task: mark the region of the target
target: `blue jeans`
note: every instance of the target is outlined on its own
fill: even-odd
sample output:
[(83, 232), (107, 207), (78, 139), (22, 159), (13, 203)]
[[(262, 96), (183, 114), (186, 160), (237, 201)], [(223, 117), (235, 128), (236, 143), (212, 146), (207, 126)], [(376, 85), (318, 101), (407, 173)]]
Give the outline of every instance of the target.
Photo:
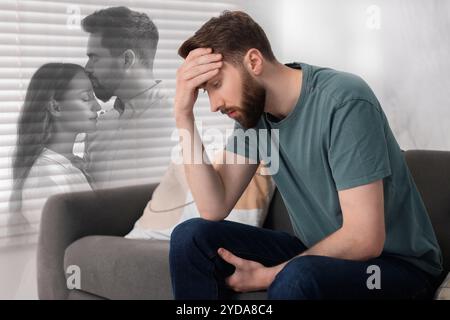
[[(217, 249), (222, 247), (242, 258), (259, 262), (268, 267), (277, 265), (292, 259), (278, 274), (267, 290), (268, 299), (383, 299), (424, 299), (431, 298), (435, 288), (432, 277), (407, 262), (391, 256), (384, 255), (368, 261), (351, 261), (322, 256), (309, 256), (295, 257), (306, 249), (299, 239), (284, 232), (269, 230), (227, 221), (214, 222), (196, 218), (187, 221), (176, 227), (172, 234), (170, 246), (170, 268), (173, 292), (175, 299), (228, 299), (233, 297), (234, 292), (226, 286), (224, 280), (234, 272), (234, 266), (227, 263), (217, 255)], [(375, 288), (369, 289), (367, 282), (374, 272), (367, 269), (374, 265), (379, 267), (379, 279), (380, 289)]]

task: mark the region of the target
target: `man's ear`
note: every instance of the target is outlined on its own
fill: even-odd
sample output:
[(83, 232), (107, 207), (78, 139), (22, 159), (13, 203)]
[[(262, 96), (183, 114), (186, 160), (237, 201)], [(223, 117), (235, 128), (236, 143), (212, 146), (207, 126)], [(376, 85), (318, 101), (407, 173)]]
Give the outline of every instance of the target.
[(52, 99), (51, 99), (48, 104), (48, 110), (53, 117), (58, 118), (62, 115), (61, 114), (60, 106), (56, 100)]
[(136, 55), (133, 50), (129, 49), (127, 49), (123, 54), (124, 61), (124, 65), (125, 69), (127, 69), (131, 68), (134, 64), (136, 60)]
[(256, 76), (260, 75), (262, 73), (263, 69), (263, 64), (264, 60), (263, 56), (259, 50), (254, 48), (253, 48), (249, 50), (248, 50), (244, 58), (244, 64), (247, 68), (250, 73)]

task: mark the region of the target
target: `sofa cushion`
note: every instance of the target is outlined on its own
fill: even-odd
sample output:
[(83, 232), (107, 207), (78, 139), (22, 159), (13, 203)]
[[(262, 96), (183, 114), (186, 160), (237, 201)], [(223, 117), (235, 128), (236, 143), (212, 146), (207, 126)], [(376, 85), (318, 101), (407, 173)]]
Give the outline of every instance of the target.
[(450, 272), (450, 199), (450, 152), (438, 151), (411, 150), (404, 153), (408, 166), (429, 214), (443, 257), (444, 270)]
[[(124, 237), (130, 239), (170, 240), (171, 234), (175, 227), (179, 224), (187, 220), (200, 217), (199, 213), (186, 179), (184, 167), (181, 161), (179, 162), (171, 162), (159, 185), (154, 191), (151, 199), (145, 208), (141, 217), (135, 224), (134, 229)], [(275, 184), (270, 175), (267, 174), (267, 169), (261, 165), (258, 169), (241, 196), (225, 220), (261, 227), (264, 223), (275, 188)]]
[(67, 297), (67, 300), (105, 300), (105, 298), (94, 295), (93, 294), (82, 291), (81, 290), (73, 289), (72, 291), (71, 289)]
[(165, 241), (131, 240), (120, 237), (101, 236), (88, 236), (80, 239), (71, 244), (66, 250), (64, 260), (65, 271), (71, 265), (79, 266), (81, 273), (81, 290), (85, 292), (110, 299), (172, 299), (172, 294), (168, 259), (169, 243)]
[(280, 231), (284, 231), (292, 235), (295, 235), (293, 229), (289, 214), (285, 205), (281, 194), (278, 189), (276, 189), (271, 202), (267, 216), (265, 222), (263, 226), (264, 228), (276, 230)]
[[(171, 284), (168, 258), (169, 250), (169, 241), (132, 240), (119, 237), (103, 236), (89, 236), (77, 240), (66, 249), (64, 261), (65, 271), (71, 264), (79, 267), (81, 271), (81, 290), (71, 290), (68, 299), (122, 299), (139, 300), (150, 299), (154, 300), (161, 299), (173, 299)], [(267, 300), (267, 291), (254, 292), (237, 294), (233, 299), (242, 300)]]
[(450, 273), (449, 273), (436, 292), (435, 297), (436, 300), (450, 300)]

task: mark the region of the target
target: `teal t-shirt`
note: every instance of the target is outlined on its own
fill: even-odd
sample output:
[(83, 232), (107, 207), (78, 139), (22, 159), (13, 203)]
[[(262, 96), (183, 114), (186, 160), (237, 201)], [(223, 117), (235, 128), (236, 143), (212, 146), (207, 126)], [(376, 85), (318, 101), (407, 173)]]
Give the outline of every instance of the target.
[(338, 191), (371, 183), (383, 178), (384, 190), (386, 239), (383, 253), (405, 259), (431, 275), (439, 275), (442, 271), (442, 256), (428, 214), (410, 173), (399, 145), (396, 141), (378, 101), (371, 89), (361, 78), (351, 74), (300, 63), (287, 66), (303, 69), (303, 79), (300, 98), (292, 112), (280, 121), (265, 112), (254, 129), (244, 130), (237, 122), (234, 131), (225, 149), (256, 161), (263, 161), (269, 168), (288, 210), (295, 234), (309, 248), (340, 228), (342, 224), (342, 214), (338, 197)]

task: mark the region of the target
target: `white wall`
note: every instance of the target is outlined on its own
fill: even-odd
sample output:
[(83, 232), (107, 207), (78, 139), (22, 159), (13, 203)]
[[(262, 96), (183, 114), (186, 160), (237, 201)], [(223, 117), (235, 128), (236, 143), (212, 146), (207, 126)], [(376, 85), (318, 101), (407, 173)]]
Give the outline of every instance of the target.
[(284, 7), (283, 4), (283, 0), (279, 1), (267, 0), (236, 0), (235, 2), (257, 22), (264, 30), (272, 46), (272, 48), (276, 57), (283, 57), (283, 49), (284, 49), (282, 37), (283, 33), (282, 23), (284, 19), (282, 17)]
[(432, 0), (428, 1), (416, 0), (347, 0), (343, 1), (327, 0), (285, 0), (276, 2), (282, 7), (280, 16), (272, 18), (280, 23), (276, 31), (270, 30), (281, 38), (281, 60), (285, 62), (296, 60), (318, 65), (327, 66), (359, 74), (369, 83), (377, 95), (389, 119), (392, 128), (400, 145), (404, 149), (418, 148), (427, 149), (450, 150), (450, 18), (450, 0)]

